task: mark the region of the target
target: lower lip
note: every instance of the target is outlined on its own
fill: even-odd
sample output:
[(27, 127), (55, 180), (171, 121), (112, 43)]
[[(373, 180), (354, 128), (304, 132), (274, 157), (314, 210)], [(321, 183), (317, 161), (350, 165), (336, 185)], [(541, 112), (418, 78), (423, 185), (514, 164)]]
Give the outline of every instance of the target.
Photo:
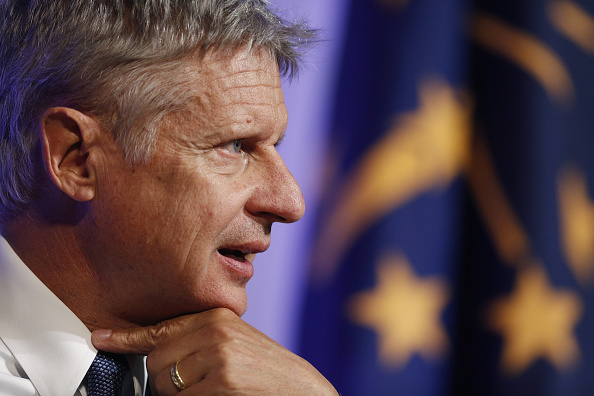
[(223, 255), (217, 252), (217, 254), (222, 262), (223, 262), (225, 266), (237, 275), (248, 280), (253, 276), (254, 272), (254, 268), (252, 262), (245, 260), (242, 262), (233, 259), (229, 257)]

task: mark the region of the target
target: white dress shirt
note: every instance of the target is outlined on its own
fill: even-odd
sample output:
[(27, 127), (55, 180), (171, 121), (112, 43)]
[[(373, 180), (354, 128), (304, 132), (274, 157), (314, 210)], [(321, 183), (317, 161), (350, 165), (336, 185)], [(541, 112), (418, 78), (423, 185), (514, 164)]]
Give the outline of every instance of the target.
[[(86, 396), (85, 376), (97, 352), (91, 342), (91, 333), (72, 311), (43, 284), (16, 254), (4, 238), (0, 234), (0, 396)], [(129, 359), (132, 373), (126, 378), (122, 395), (130, 395), (141, 396), (146, 385), (146, 375), (144, 357), (132, 355)]]

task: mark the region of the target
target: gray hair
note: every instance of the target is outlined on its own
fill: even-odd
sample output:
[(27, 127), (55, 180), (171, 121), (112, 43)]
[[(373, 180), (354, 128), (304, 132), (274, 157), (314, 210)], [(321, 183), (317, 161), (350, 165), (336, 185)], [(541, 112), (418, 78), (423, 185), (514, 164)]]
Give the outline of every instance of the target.
[(289, 23), (270, 11), (266, 0), (0, 0), (0, 218), (16, 213), (34, 198), (36, 193), (35, 161), (38, 151), (40, 117), (51, 106), (68, 106), (97, 117), (105, 128), (113, 133), (114, 139), (131, 164), (148, 160), (154, 150), (157, 127), (163, 116), (183, 106), (192, 96), (181, 70), (185, 58), (193, 54), (202, 56), (209, 50), (236, 49), (243, 46), (253, 49), (266, 49), (276, 60), (282, 75), (292, 77), (297, 71), (302, 47), (315, 40), (316, 33), (303, 23)]

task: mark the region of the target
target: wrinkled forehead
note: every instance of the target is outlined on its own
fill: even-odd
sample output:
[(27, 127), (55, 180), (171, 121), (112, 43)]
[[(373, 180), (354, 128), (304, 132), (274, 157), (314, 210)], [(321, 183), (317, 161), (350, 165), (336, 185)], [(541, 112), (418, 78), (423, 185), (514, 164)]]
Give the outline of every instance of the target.
[(274, 130), (284, 130), (288, 118), (281, 86), (281, 78), (276, 60), (266, 50), (252, 51), (244, 49), (233, 52), (223, 51), (209, 53), (199, 60), (188, 63), (185, 72), (193, 93), (181, 110), (165, 118), (178, 123), (185, 122), (189, 125), (199, 125), (212, 127), (211, 133), (216, 134), (218, 128), (241, 125), (248, 119), (256, 125)]
[(212, 81), (221, 80), (227, 84), (235, 84), (237, 79), (251, 80), (256, 80), (263, 84), (273, 87), (280, 87), (281, 80), (277, 62), (266, 49), (248, 49), (245, 47), (233, 50), (227, 49), (210, 51), (204, 55), (200, 62), (199, 69), (203, 78)]

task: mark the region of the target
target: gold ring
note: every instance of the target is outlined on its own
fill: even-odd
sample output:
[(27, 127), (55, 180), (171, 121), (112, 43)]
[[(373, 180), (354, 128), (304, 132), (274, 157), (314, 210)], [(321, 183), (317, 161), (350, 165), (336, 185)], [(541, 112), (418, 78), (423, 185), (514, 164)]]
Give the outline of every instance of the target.
[(179, 359), (175, 364), (172, 365), (170, 372), (172, 381), (178, 391), (181, 391), (187, 388), (187, 386), (182, 379), (179, 373), (178, 369), (178, 365), (180, 361)]

